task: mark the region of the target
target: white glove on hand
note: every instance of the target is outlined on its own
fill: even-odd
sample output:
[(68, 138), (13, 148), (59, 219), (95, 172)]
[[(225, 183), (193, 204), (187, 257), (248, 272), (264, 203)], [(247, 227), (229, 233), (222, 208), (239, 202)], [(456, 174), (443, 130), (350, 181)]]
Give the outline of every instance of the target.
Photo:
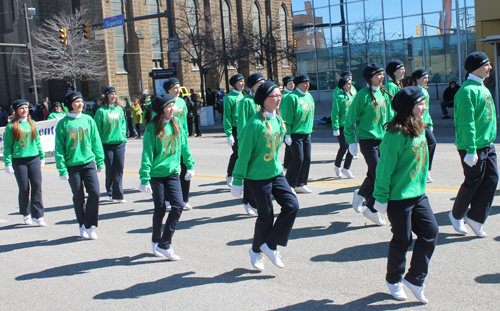
[(231, 187), (231, 195), (234, 197), (238, 198), (242, 197), (242, 195), (243, 191), (242, 186), (237, 186), (233, 184)]
[(14, 175), (14, 170), (12, 166), (6, 166), (5, 168), (5, 172), (12, 175), (13, 173)]
[(477, 154), (466, 154), (463, 161), (468, 165), (471, 167), (472, 167), (477, 163), (478, 159)]
[(340, 131), (338, 130), (334, 131), (333, 130), (333, 135), (336, 136), (340, 136)]
[(350, 152), (352, 156), (357, 156), (358, 152), (358, 148), (357, 143), (352, 143), (354, 144), (349, 144), (349, 152)]
[(229, 136), (228, 138), (227, 136), (227, 144), (230, 146), (228, 147), (232, 147), (233, 146), (235, 141), (234, 142), (234, 138), (233, 136)]
[(388, 203), (381, 203), (377, 201), (376, 200), (373, 207), (379, 212), (379, 213), (384, 214), (387, 212), (387, 207)]
[(140, 191), (143, 192), (144, 192), (152, 194), (153, 192), (151, 187), (150, 184), (146, 185), (142, 185), (142, 183), (139, 188)]
[(184, 178), (186, 181), (192, 180), (191, 179), (195, 174), (194, 170), (187, 170)]
[(46, 163), (45, 164), (45, 159), (42, 159), (40, 162), (40, 167), (43, 168), (44, 167)]
[(99, 173), (103, 171), (105, 169), (101, 168), (98, 168), (97, 171), (97, 173)]
[(67, 175), (62, 175), (64, 176), (60, 176), (59, 178), (64, 181), (68, 180), (69, 178), (69, 176)]
[(285, 138), (285, 143), (289, 146), (291, 146), (292, 140), (290, 135), (286, 135)]

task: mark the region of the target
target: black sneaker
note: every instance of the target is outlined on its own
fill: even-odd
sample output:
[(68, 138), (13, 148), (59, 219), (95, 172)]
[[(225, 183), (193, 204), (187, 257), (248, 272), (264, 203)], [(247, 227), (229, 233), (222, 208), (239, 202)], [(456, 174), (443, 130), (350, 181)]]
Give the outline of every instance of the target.
[(448, 115), (447, 115), (443, 117), (441, 118), (443, 119), (448, 119), (452, 118)]

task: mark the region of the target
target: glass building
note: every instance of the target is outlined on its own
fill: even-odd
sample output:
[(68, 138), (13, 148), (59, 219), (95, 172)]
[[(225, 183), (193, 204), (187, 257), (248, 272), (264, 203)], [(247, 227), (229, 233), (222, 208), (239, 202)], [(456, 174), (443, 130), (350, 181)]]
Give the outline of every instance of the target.
[(476, 50), (475, 19), (474, 0), (306, 0), (292, 0), (294, 42), (296, 46), (297, 74), (306, 73), (311, 79), (311, 90), (331, 90), (335, 88), (341, 73), (346, 70), (351, 70), (358, 89), (366, 84), (362, 77), (362, 70), (367, 63), (378, 62), (385, 66), (392, 58), (404, 61), (408, 77), (413, 70), (424, 67), (429, 73), (431, 82), (445, 83), (453, 79), (462, 81), (465, 75), (463, 64), (467, 55)]

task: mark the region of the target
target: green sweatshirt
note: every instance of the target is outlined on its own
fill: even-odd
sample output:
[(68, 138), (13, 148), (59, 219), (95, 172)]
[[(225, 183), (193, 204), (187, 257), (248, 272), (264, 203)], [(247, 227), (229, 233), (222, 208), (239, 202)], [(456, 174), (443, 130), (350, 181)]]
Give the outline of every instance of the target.
[[(10, 123), (6, 126), (4, 136), (4, 149), (3, 151), (5, 166), (12, 166), (12, 158), (23, 158), (36, 156), (38, 155), (41, 159), (45, 159), (45, 154), (42, 148), (40, 140), (40, 136), (39, 133), (34, 141), (33, 138), (31, 126), (29, 122), (25, 121), (26, 122), (20, 122), (21, 136), (19, 141), (14, 140), (12, 134), (12, 123)], [(35, 125), (38, 134), (38, 128), (37, 123), (33, 121)]]
[(81, 112), (87, 115), (88, 115), (93, 118), (94, 116), (94, 114), (92, 110), (90, 109), (86, 109)]
[(378, 104), (377, 106), (374, 105), (373, 98), (368, 86), (360, 90), (354, 98), (353, 102), (349, 108), (344, 127), (344, 134), (349, 145), (350, 144), (355, 143), (354, 128), (354, 124), (356, 129), (356, 137), (359, 139), (373, 139), (382, 140), (385, 133), (383, 129), (383, 125), (392, 119), (391, 110), (388, 109), (387, 103), (389, 103), (389, 96), (379, 88), (377, 91), (373, 91)]
[(432, 119), (429, 112), (430, 110), (430, 105), (429, 107), (430, 101), (430, 96), (427, 90), (427, 89), (422, 87), (421, 89), (426, 98), (425, 100), (425, 104), (427, 108), (424, 112), (423, 118), (422, 121), (427, 124), (428, 124), (429, 127), (433, 127), (433, 124)]
[(259, 180), (263, 180), (275, 177), (282, 172), (283, 167), (278, 157), (279, 149), (283, 141), (285, 132), (284, 125), (276, 114), (272, 119), (266, 119), (272, 128), (271, 132), (267, 127), (265, 120), (261, 114), (255, 114), (248, 122), (240, 138), (239, 151), (239, 156), (235, 164), (233, 175), (233, 184), (241, 187), (243, 179)]
[(188, 111), (187, 106), (185, 100), (181, 97), (179, 96), (176, 100), (174, 106), (174, 117), (176, 117), (179, 121), (179, 125), (181, 126), (181, 130), (185, 132), (187, 136), (188, 134), (187, 115)]
[(104, 144), (119, 144), (123, 142), (127, 142), (126, 135), (126, 123), (122, 107), (118, 105), (114, 105), (114, 107), (107, 107), (104, 105), (97, 110), (94, 118), (103, 145)]
[(468, 79), (463, 84), (455, 95), (454, 106), (454, 118), (456, 139), (455, 144), (458, 150), (466, 150), (468, 154), (475, 154), (477, 149), (484, 148), (491, 145), (496, 137), (497, 133), (497, 126), (495, 106), (490, 92), (484, 85), (472, 80)]
[(389, 80), (385, 85), (386, 90), (390, 93), (390, 94), (395, 95), (401, 90), (397, 84), (392, 80)]
[(311, 134), (313, 129), (314, 121), (315, 102), (312, 96), (309, 92), (305, 94), (296, 89), (283, 100), (280, 106), (280, 113), (286, 125), (286, 135), (297, 134)]
[(283, 95), (282, 100), (288, 96), (290, 94), (291, 94), (292, 91), (289, 91), (285, 89), (282, 94)]
[(231, 136), (233, 135), (232, 131), (232, 127), (237, 127), (238, 123), (238, 112), (240, 101), (244, 98), (244, 94), (241, 92), (237, 93), (233, 90), (227, 94), (224, 99), (223, 106), (224, 104), (223, 115), (224, 130), (227, 137)]
[(67, 116), (58, 122), (56, 130), (55, 145), (55, 155), (56, 165), (60, 176), (68, 175), (68, 167), (87, 164), (95, 161), (98, 169), (104, 168), (104, 153), (100, 136), (95, 122), (89, 115), (83, 114), (78, 118)]
[(47, 120), (50, 120), (58, 118), (61, 119), (67, 116), (68, 115), (63, 112), (52, 112), (47, 118)]
[(429, 161), (428, 156), (428, 148), (426, 138), (424, 132), (415, 138), (405, 137), (402, 132), (392, 133), (389, 130), (385, 135), (380, 145), (380, 158), (376, 170), (376, 177), (373, 196), (379, 203), (386, 203), (390, 200), (401, 200), (419, 197), (425, 193), (426, 187)]
[(261, 107), (254, 102), (254, 96), (251, 94), (247, 94), (240, 102), (240, 104), (238, 110), (238, 114), (237, 129), (238, 133), (242, 133), (245, 126), (250, 119), (252, 117), (260, 111)]
[[(149, 185), (151, 177), (166, 177), (174, 174), (178, 174), (180, 170), (181, 155), (188, 170), (192, 170), (194, 166), (194, 161), (191, 154), (187, 138), (187, 133), (181, 129), (179, 135), (175, 136), (171, 122), (164, 123), (165, 134), (162, 139), (156, 136), (156, 122), (150, 122), (146, 128), (143, 138), (143, 146), (141, 167), (139, 173), (142, 185)], [(179, 120), (176, 117), (176, 120), (179, 124)]]
[(348, 110), (354, 98), (348, 93), (343, 92), (345, 91), (341, 91), (337, 93), (337, 96), (333, 99), (332, 108), (331, 118), (332, 124), (332, 129), (335, 131), (339, 131), (339, 128), (345, 126), (345, 119), (347, 115)]

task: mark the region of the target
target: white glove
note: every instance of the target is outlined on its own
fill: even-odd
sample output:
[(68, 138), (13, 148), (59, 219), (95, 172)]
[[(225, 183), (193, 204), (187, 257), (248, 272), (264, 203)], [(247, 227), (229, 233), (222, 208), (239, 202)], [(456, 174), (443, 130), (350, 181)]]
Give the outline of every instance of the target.
[(351, 143), (353, 144), (349, 144), (349, 152), (350, 152), (352, 156), (357, 156), (358, 152), (358, 148), (357, 143)]
[(153, 192), (151, 187), (150, 184), (146, 185), (142, 185), (142, 183), (139, 188), (140, 191), (143, 192), (144, 192), (152, 194)]
[(62, 175), (64, 176), (60, 176), (59, 178), (64, 181), (68, 180), (69, 178), (69, 176), (67, 175)]
[(194, 170), (187, 170), (184, 178), (186, 181), (192, 180), (191, 179), (195, 174)]
[(285, 138), (285, 143), (289, 146), (291, 146), (292, 140), (290, 135), (286, 135)]
[(387, 212), (387, 207), (388, 203), (381, 203), (377, 201), (375, 201), (374, 206), (373, 206), (375, 210), (377, 210), (379, 213), (384, 214)]
[(334, 131), (333, 130), (333, 135), (336, 136), (340, 136), (340, 131), (338, 130)]
[(478, 159), (477, 154), (466, 154), (463, 161), (468, 165), (471, 167), (472, 167), (477, 163)]
[(42, 159), (40, 162), (40, 167), (44, 168), (42, 167), (44, 167), (46, 163), (45, 164), (45, 159)]
[(12, 166), (6, 166), (5, 168), (5, 172), (12, 175), (14, 172), (14, 170)]
[(97, 171), (97, 173), (99, 173), (103, 171), (105, 169), (101, 168), (98, 168)]
[(234, 142), (234, 138), (233, 136), (229, 136), (228, 138), (227, 136), (227, 144), (230, 146), (228, 147), (232, 147), (233, 146), (235, 141)]
[(231, 187), (231, 195), (234, 197), (238, 198), (242, 197), (242, 195), (243, 191), (242, 186), (237, 186), (233, 184)]

